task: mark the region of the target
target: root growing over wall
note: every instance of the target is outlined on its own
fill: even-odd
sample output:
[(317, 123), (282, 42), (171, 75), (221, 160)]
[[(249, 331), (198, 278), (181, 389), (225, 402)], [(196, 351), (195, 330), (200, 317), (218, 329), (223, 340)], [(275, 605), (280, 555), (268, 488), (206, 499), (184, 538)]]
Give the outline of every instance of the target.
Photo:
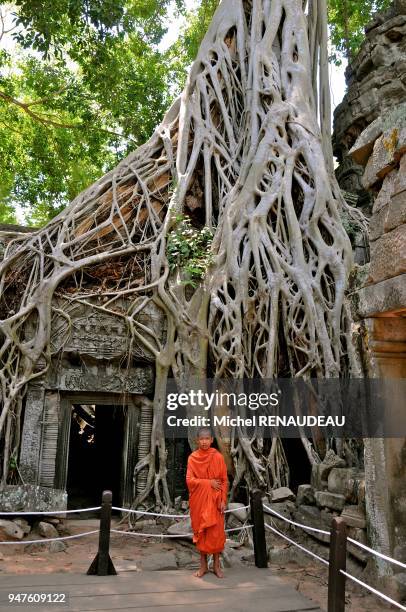
[[(358, 370), (351, 342), (351, 321), (343, 293), (352, 261), (351, 245), (340, 220), (340, 209), (346, 206), (333, 175), (329, 123), (325, 2), (315, 0), (305, 16), (301, 0), (223, 0), (203, 41), (184, 90), (150, 140), (74, 200), (57, 218), (28, 238), (10, 243), (0, 270), (2, 348), (0, 378), (3, 400), (0, 425), (5, 440), (2, 482), (6, 482), (10, 458), (16, 456), (19, 447), (22, 398), (28, 382), (45, 374), (54, 352), (63, 351), (63, 338), (56, 349), (51, 341), (53, 328), (62, 320), (69, 326), (71, 309), (79, 303), (120, 318), (128, 327), (130, 359), (134, 346), (141, 345), (155, 358), (156, 378), (150, 448), (136, 466), (135, 477), (142, 471), (143, 489), (137, 488), (135, 506), (154, 492), (157, 504), (169, 505), (163, 420), (167, 377), (173, 374), (180, 388), (187, 388), (190, 377), (335, 377)], [(242, 480), (270, 487), (288, 483), (288, 468), (280, 440), (275, 438), (266, 454), (261, 436), (250, 443), (240, 437), (232, 431), (230, 453), (235, 469), (233, 488)], [(179, 222), (178, 214), (189, 216), (194, 228), (209, 227), (213, 232), (212, 263), (198, 287), (185, 286), (183, 270), (169, 267), (167, 252), (168, 238)], [(136, 316), (151, 301), (167, 319), (164, 342)], [(318, 460), (316, 450), (304, 439), (310, 461)]]

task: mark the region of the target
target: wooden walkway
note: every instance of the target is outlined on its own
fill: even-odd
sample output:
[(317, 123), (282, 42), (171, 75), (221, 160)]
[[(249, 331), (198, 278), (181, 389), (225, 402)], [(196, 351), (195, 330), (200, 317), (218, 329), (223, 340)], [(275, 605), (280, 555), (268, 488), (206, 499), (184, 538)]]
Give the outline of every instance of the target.
[[(123, 572), (116, 576), (100, 577), (69, 573), (34, 575), (12, 575), (0, 574), (0, 612), (8, 612), (15, 610), (33, 612), (85, 611), (89, 612), (112, 611), (183, 612), (225, 611), (238, 612), (322, 612), (317, 605), (304, 597), (280, 578), (273, 575), (269, 569), (246, 568), (228, 569), (225, 579), (219, 580), (212, 574), (200, 579), (193, 577), (190, 572), (185, 570), (162, 571)], [(68, 605), (54, 604), (8, 604), (8, 593), (66, 593), (69, 600)]]

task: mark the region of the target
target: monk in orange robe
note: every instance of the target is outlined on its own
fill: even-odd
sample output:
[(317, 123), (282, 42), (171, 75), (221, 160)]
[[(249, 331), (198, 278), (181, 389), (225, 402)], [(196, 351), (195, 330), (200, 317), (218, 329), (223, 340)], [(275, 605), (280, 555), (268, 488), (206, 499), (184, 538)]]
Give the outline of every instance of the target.
[(197, 435), (198, 449), (190, 454), (188, 459), (186, 481), (189, 492), (189, 501), (191, 521), (193, 533), (193, 541), (200, 552), (200, 567), (194, 576), (201, 577), (208, 571), (207, 554), (214, 554), (213, 570), (217, 577), (224, 578), (220, 566), (220, 554), (223, 550), (225, 545), (224, 512), (226, 506), (228, 482), (226, 465), (222, 454), (211, 446), (213, 439), (210, 430), (202, 428)]

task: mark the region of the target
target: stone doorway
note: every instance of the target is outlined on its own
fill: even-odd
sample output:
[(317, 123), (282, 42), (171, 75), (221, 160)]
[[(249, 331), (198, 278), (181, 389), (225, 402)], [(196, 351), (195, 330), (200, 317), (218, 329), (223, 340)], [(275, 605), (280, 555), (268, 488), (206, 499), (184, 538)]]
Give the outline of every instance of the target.
[(67, 482), (66, 486), (68, 497), (68, 508), (72, 509), (99, 505), (102, 491), (107, 489), (112, 491), (114, 505), (122, 506), (122, 475), (124, 470), (123, 461), (125, 412), (128, 410), (128, 406), (99, 404), (72, 404), (68, 456)]
[(60, 421), (55, 466), (54, 487), (67, 491), (67, 508), (74, 509), (100, 505), (102, 491), (106, 489), (112, 490), (114, 506), (128, 507), (133, 498), (133, 473), (137, 458), (139, 419), (139, 406), (136, 399), (142, 396), (95, 393), (62, 393), (60, 401)]

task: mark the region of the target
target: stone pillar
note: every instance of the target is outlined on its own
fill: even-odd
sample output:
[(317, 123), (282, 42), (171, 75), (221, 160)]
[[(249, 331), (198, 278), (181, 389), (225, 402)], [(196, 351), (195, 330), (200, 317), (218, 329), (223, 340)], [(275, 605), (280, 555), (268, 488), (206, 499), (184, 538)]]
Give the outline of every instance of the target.
[[(140, 423), (137, 456), (137, 463), (143, 459), (150, 453), (151, 435), (153, 419), (153, 403), (146, 397), (140, 396)], [(146, 487), (149, 468), (145, 465), (138, 473), (135, 479), (135, 494), (139, 496)]]
[[(396, 398), (394, 394), (393, 379), (406, 379), (406, 130), (403, 117), (395, 109), (393, 113), (377, 119), (360, 136), (351, 151), (354, 160), (365, 166), (362, 184), (375, 195), (370, 224), (370, 242), (371, 260), (368, 267), (363, 266), (361, 288), (353, 293), (353, 303), (356, 307), (356, 316), (362, 323), (364, 330), (364, 347), (367, 376), (382, 379), (383, 388), (386, 381), (391, 381), (390, 392), (384, 395), (386, 401), (391, 407), (396, 400), (401, 408), (404, 404), (404, 398)], [(406, 438), (401, 438), (365, 440), (366, 505), (370, 546), (402, 562), (406, 562)], [(404, 596), (406, 584), (399, 567), (374, 559), (377, 578), (387, 583), (386, 587), (400, 597)], [(387, 577), (392, 575), (393, 579), (388, 582)]]
[(39, 484), (39, 471), (41, 447), (42, 427), (42, 420), (45, 398), (45, 390), (41, 385), (29, 384), (27, 391), (22, 432), (19, 467), (21, 475), (24, 481), (30, 484)]

